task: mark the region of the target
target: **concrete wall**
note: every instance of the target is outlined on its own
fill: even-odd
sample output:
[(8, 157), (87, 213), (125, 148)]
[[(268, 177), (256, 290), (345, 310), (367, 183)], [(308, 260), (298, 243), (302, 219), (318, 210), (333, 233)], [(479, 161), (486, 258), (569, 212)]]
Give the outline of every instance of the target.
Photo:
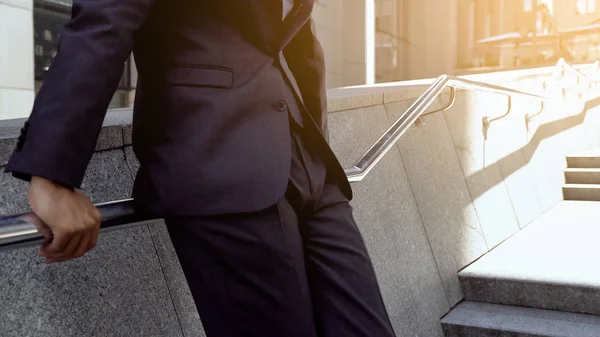
[(401, 50), (405, 55), (406, 60), (403, 66), (407, 67), (403, 74), (403, 80), (419, 79), (437, 76), (447, 73), (453, 73), (458, 61), (458, 25), (457, 21), (458, 15), (458, 2), (464, 0), (440, 0), (434, 1), (412, 0), (404, 0), (405, 12), (401, 20), (406, 20), (406, 33), (402, 36), (411, 42)]
[[(560, 94), (526, 130), (523, 114), (537, 111), (538, 105), (525, 100), (513, 100), (513, 112), (506, 118), (492, 124), (486, 141), (483, 136), (481, 117), (503, 115), (507, 105), (506, 98), (483, 93), (459, 92), (453, 109), (424, 118), (425, 124), (413, 126), (363, 182), (353, 185), (355, 215), (373, 259), (390, 316), (398, 335), (430, 337), (442, 336), (439, 318), (463, 298), (456, 272), (529, 223), (561, 200), (562, 173), (567, 153), (600, 145), (600, 112), (594, 100), (580, 104), (573, 100), (563, 102)], [(102, 235), (97, 249), (82, 259), (55, 266), (45, 266), (32, 249), (0, 254), (0, 330), (3, 336), (197, 336), (202, 334), (201, 324), (164, 226), (157, 224)], [(345, 166), (351, 165), (425, 89), (429, 80), (366, 87), (331, 90), (329, 103), (332, 146)], [(131, 151), (130, 111), (113, 111), (107, 119), (85, 181), (84, 190), (96, 202), (127, 198), (138, 165)], [(0, 178), (0, 216), (27, 211), (26, 185), (4, 174)], [(14, 146), (22, 120), (0, 121), (0, 167), (5, 164)], [(471, 77), (533, 90), (541, 75), (534, 81), (523, 79), (524, 71)], [(431, 108), (443, 106), (449, 98), (445, 92)], [(578, 97), (569, 93), (569, 99)]]
[[(33, 38), (33, 0), (0, 0), (0, 120), (3, 119), (23, 117), (28, 115), (33, 104), (34, 95), (34, 61)], [(22, 43), (27, 40), (31, 43)]]
[(365, 0), (322, 0), (316, 2), (313, 12), (313, 17), (317, 27), (317, 34), (325, 52), (327, 75), (327, 87), (332, 88), (353, 85), (364, 84), (366, 76), (365, 51)]

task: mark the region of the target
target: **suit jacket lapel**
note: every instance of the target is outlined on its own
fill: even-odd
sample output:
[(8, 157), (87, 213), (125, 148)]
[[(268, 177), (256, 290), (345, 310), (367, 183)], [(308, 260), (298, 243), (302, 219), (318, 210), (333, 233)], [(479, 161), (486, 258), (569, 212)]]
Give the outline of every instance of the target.
[(295, 6), (283, 22), (281, 28), (278, 32), (274, 49), (277, 51), (281, 51), (292, 39), (302, 27), (309, 19), (313, 9), (315, 0), (295, 0)]

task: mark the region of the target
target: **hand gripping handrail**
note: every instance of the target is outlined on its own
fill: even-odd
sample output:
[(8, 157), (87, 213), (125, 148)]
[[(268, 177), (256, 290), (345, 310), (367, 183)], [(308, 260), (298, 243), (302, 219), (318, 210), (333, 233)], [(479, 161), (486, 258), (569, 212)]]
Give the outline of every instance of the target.
[[(345, 169), (346, 176), (350, 182), (359, 182), (364, 179), (375, 166), (418, 118), (426, 114), (427, 109), (443, 91), (445, 88), (474, 90), (504, 95), (511, 97), (516, 96), (533, 98), (542, 102), (548, 99), (543, 96), (496, 85), (464, 79), (464, 78), (447, 75), (441, 75), (430, 86), (366, 152), (360, 158), (352, 167)], [(19, 215), (4, 217), (0, 217), (0, 251), (32, 246), (40, 244), (43, 239), (35, 224), (41, 221), (33, 212)], [(158, 220), (155, 216), (136, 210), (133, 198), (96, 205), (102, 216), (101, 231), (103, 232), (131, 227), (149, 223)], [(451, 104), (446, 108), (435, 111), (445, 111)]]

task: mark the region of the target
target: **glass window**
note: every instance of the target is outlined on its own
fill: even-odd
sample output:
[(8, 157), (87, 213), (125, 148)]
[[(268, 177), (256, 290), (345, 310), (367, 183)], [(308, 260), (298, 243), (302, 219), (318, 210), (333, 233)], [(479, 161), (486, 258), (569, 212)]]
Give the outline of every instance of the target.
[[(71, 12), (72, 0), (34, 0), (34, 67), (35, 79), (38, 87), (43, 80), (46, 73), (49, 69), (55, 56), (56, 56), (60, 34), (65, 25), (71, 17)], [(131, 71), (130, 60), (125, 65), (123, 74), (119, 86), (119, 90), (132, 90), (130, 79)], [(121, 107), (128, 106), (128, 100), (124, 99), (119, 99), (115, 98), (112, 106)], [(114, 102), (123, 102), (124, 106), (119, 106)], [(122, 91), (115, 94), (122, 96)]]
[(577, 0), (576, 5), (576, 10), (578, 14), (585, 14), (592, 13), (596, 11), (596, 1), (598, 0)]

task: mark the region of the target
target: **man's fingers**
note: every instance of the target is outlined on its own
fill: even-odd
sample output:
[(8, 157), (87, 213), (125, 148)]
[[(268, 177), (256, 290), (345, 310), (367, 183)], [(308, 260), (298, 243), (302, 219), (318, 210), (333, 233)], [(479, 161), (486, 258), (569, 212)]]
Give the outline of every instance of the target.
[[(45, 255), (48, 259), (53, 260), (60, 260), (73, 258), (81, 240), (82, 236), (81, 234), (76, 234), (69, 236), (69, 240), (62, 250), (56, 251), (51, 252)], [(53, 242), (50, 247), (55, 243)]]
[(73, 258), (78, 258), (83, 256), (89, 249), (88, 249), (90, 242), (92, 239), (92, 234), (94, 233), (85, 233), (81, 238), (77, 247), (74, 253)]
[(92, 234), (91, 239), (89, 242), (87, 249), (88, 251), (93, 249), (97, 246), (97, 242), (100, 232), (100, 226), (98, 226)]
[(48, 256), (55, 255), (62, 253), (71, 239), (73, 235), (70, 233), (64, 233), (53, 233), (54, 235), (52, 242), (48, 243), (47, 245), (42, 247), (42, 252), (44, 256)]

